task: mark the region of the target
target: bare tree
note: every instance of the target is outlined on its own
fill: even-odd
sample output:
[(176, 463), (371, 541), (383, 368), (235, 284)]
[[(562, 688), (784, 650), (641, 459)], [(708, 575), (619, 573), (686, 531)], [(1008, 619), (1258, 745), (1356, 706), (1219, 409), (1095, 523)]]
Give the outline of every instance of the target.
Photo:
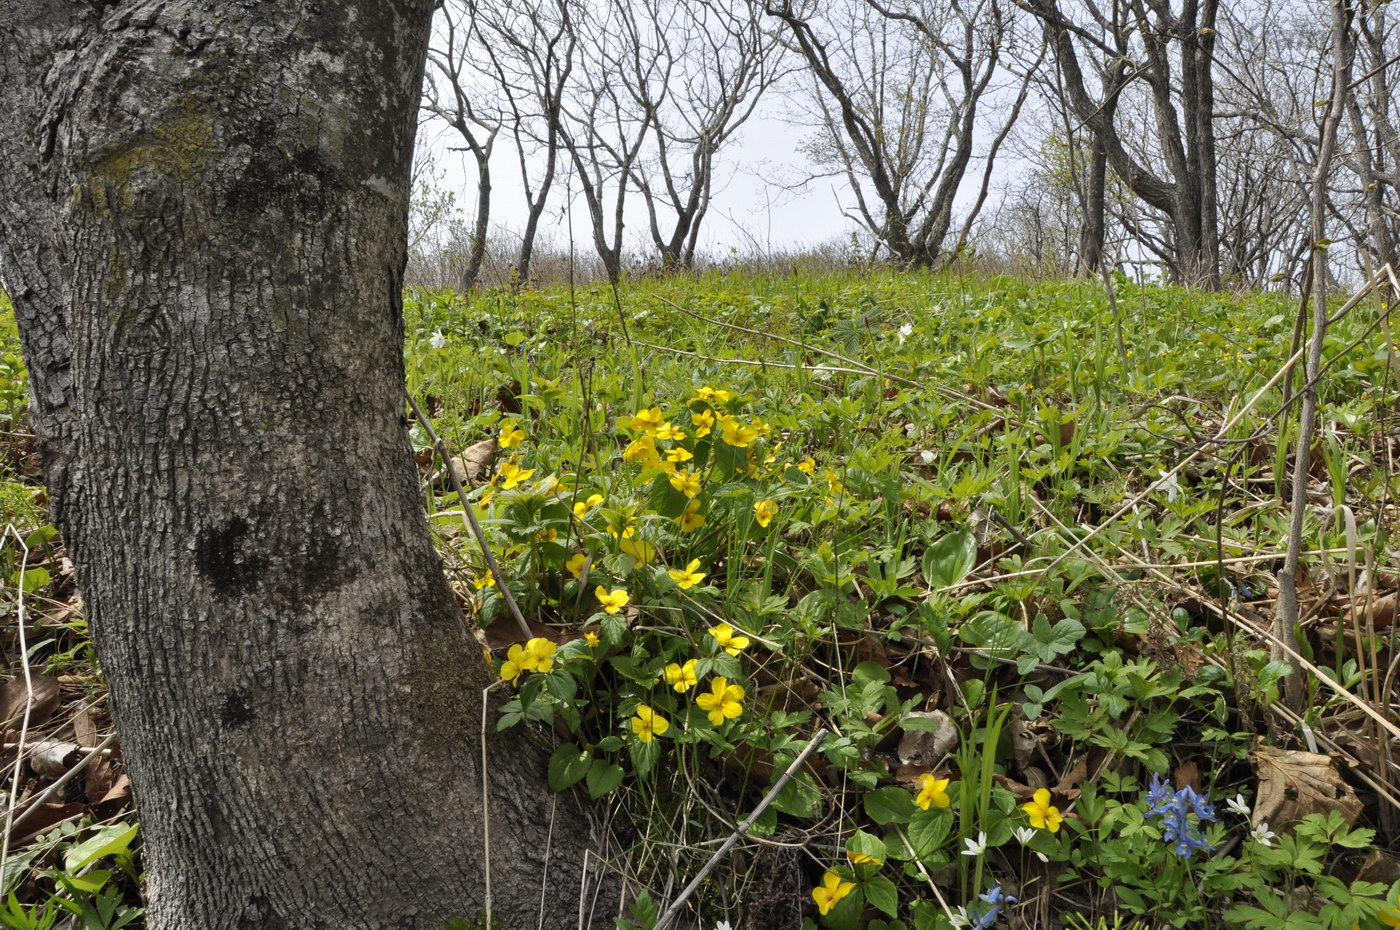
[(464, 292), (474, 288), (486, 254), (492, 195), (491, 156), (505, 117), (500, 111), (480, 101), (492, 99), (489, 87), (475, 64), (485, 58), (482, 39), (470, 10), (462, 0), (448, 0), (439, 8), (434, 39), (428, 49), (428, 67), (425, 83), (424, 108), (449, 126), (462, 140), (476, 167), (476, 206), (467, 259), (458, 285)]
[[(1216, 38), (1217, 0), (1182, 0), (1179, 11), (1163, 0), (1122, 0), (1105, 9), (1097, 0), (1077, 0), (1074, 10), (1068, 14), (1057, 0), (1026, 0), (1025, 5), (1039, 17), (1062, 76), (1064, 97), (1077, 120), (1090, 130), (1104, 160), (1141, 200), (1167, 218), (1162, 237), (1141, 236), (1144, 245), (1161, 255), (1174, 279), (1209, 286), (1219, 285), (1219, 242), (1217, 208), (1213, 57)], [(1134, 100), (1122, 98), (1141, 87), (1141, 120)], [(1129, 144), (1132, 137), (1149, 140), (1150, 146)], [(1091, 74), (1085, 74), (1084, 61), (1090, 62)]]
[(491, 91), (499, 95), (499, 106), (504, 112), (504, 122), (512, 135), (528, 213), (514, 270), (519, 280), (528, 282), (540, 224), (557, 178), (562, 145), (561, 122), (565, 94), (575, 67), (579, 32), (573, 27), (577, 0), (453, 0), (464, 3), (482, 40), (481, 51), (495, 80)]
[[(848, 182), (855, 201), (854, 215), (899, 263), (930, 267), (944, 256), (958, 197), (984, 127), (978, 116), (998, 76), (1005, 76), (1003, 53), (1012, 36), (1004, 0), (959, 0), (938, 4), (916, 0), (842, 0), (832, 3), (768, 0), (765, 10), (782, 24), (790, 46), (804, 59), (810, 75), (821, 137), (811, 154)], [(962, 241), (985, 196), (992, 163), (1024, 101), (1028, 79), (1023, 74), (989, 147), (982, 153), (985, 169), (980, 193), (963, 226)]]
[(632, 66), (618, 72), (634, 103), (649, 124), (649, 146), (631, 173), (648, 215), (650, 236), (666, 267), (691, 267), (702, 225), (715, 191), (715, 177), (721, 150), (752, 115), (763, 93), (781, 71), (781, 50), (774, 35), (762, 26), (759, 12), (750, 0), (626, 0), (654, 38), (656, 52), (668, 59), (664, 67), (681, 78), (665, 82), (646, 80), (647, 69)]

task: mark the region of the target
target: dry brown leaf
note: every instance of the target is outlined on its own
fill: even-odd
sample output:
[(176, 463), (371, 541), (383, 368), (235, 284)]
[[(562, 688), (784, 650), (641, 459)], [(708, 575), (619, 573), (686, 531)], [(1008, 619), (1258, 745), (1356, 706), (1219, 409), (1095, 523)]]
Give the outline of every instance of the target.
[(1081, 756), (1074, 766), (1063, 774), (1054, 790), (1056, 794), (1072, 799), (1079, 796), (1079, 786), (1087, 779), (1088, 771), (1088, 756)]
[(71, 718), (77, 744), (84, 748), (91, 748), (96, 746), (99, 741), (97, 728), (88, 709), (82, 708)]
[(1267, 823), (1275, 829), (1295, 823), (1310, 814), (1338, 811), (1348, 825), (1353, 824), (1363, 808), (1352, 788), (1343, 781), (1330, 756), (1295, 750), (1283, 750), (1259, 743), (1249, 756), (1259, 778), (1258, 796), (1253, 810), (1252, 824)]
[(1019, 718), (1012, 721), (1009, 726), (1011, 743), (1015, 765), (1020, 770), (1024, 771), (1031, 761), (1039, 742), (1031, 722), (1024, 719)]
[(77, 743), (55, 740), (43, 740), (35, 743), (30, 747), (28, 761), (31, 768), (37, 775), (52, 778), (57, 778), (63, 775), (82, 758), (80, 748)]
[(460, 455), (452, 458), (452, 465), (460, 480), (468, 490), (482, 483), (490, 474), (497, 447), (495, 437), (477, 442), (469, 447)]
[(898, 745), (897, 754), (901, 764), (932, 767), (957, 747), (959, 736), (957, 729), (950, 717), (942, 711), (927, 712), (911, 712), (904, 717), (905, 721), (921, 721), (921, 726), (917, 729), (902, 725), (903, 732)]
[[(25, 709), (29, 696), (25, 678), (22, 674), (0, 686), (0, 731), (19, 727), (24, 721)], [(52, 676), (32, 672), (33, 698), (28, 723), (31, 728), (46, 722), (59, 705), (59, 681)]]

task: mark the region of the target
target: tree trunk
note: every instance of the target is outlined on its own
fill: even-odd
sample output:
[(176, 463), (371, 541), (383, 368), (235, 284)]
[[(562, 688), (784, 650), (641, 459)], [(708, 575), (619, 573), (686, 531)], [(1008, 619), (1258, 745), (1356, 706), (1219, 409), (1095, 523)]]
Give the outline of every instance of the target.
[[(485, 899), (479, 695), (491, 676), (453, 601), (427, 533), (404, 423), (401, 300), (410, 155), (432, 0), (224, 3), (177, 0), (98, 5), (50, 0), (10, 0), (0, 20), (0, 138), (10, 164), (0, 176), (0, 256), (31, 372), (33, 422), (44, 449), (54, 517), (75, 561), (145, 831), (149, 916), (153, 930), (436, 929), (452, 916), (478, 917)], [(492, 874), (496, 911), (508, 927), (549, 927), (576, 925), (573, 894), (542, 894), (542, 885), (577, 890), (587, 824), (564, 802), (552, 826), (540, 750), (515, 739), (490, 749)]]
[(488, 240), (492, 188), (488, 145), (485, 157), (478, 158), (478, 188), (477, 205), (473, 233), (470, 244), (467, 264), (462, 276), (461, 289), (464, 294), (472, 291), (475, 287), (485, 260)]

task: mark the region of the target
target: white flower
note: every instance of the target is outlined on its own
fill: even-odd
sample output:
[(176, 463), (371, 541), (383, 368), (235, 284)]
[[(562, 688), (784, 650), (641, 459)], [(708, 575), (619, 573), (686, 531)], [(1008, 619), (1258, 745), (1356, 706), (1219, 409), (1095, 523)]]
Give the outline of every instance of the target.
[(1266, 847), (1272, 846), (1272, 840), (1275, 838), (1276, 834), (1270, 830), (1267, 823), (1260, 823), (1251, 831), (1251, 838), (1260, 844)]
[(445, 345), (446, 341), (445, 337), (441, 331), (434, 331), (428, 341), (433, 349), (442, 349)]
[(723, 920), (718, 922), (715, 926), (714, 930), (731, 930), (731, 926), (728, 920)]
[(950, 915), (950, 922), (953, 927), (958, 929), (970, 927), (972, 924), (972, 920), (965, 906), (955, 907)]
[(1017, 840), (1023, 845), (1029, 844), (1035, 836), (1035, 829), (1026, 826), (1015, 828), (1014, 834)]
[(935, 459), (935, 454), (929, 450), (922, 450), (919, 454), (921, 460), (926, 464), (932, 464)]
[(911, 422), (905, 424), (904, 431), (906, 436), (912, 438), (918, 431), (918, 426)]
[(1242, 794), (1237, 794), (1234, 798), (1226, 801), (1227, 808), (1243, 817), (1249, 818), (1251, 814), (1251, 809), (1249, 805), (1243, 798)]
[(1162, 478), (1155, 482), (1149, 487), (1149, 491), (1164, 491), (1170, 503), (1174, 503), (1182, 492), (1178, 480), (1177, 475), (1166, 470), (1161, 471)]
[(987, 837), (985, 832), (980, 830), (976, 841), (966, 837), (963, 842), (967, 848), (960, 854), (975, 857), (984, 854), (986, 850)]
[(905, 324), (899, 328), (897, 332), (899, 345), (903, 345), (905, 341), (913, 332), (913, 328), (912, 324)]

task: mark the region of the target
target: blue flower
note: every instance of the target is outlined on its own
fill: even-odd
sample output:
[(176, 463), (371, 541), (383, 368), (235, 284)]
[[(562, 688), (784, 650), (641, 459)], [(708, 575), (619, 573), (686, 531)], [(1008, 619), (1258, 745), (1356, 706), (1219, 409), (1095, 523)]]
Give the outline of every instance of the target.
[[(1197, 849), (1208, 853), (1215, 848), (1207, 842), (1200, 830), (1200, 824), (1217, 821), (1214, 806), (1208, 803), (1205, 797), (1188, 786), (1174, 792), (1155, 774), (1145, 796), (1145, 801), (1149, 806), (1145, 816), (1150, 817), (1160, 816), (1163, 820), (1163, 839), (1180, 856), (1189, 860)], [(1193, 814), (1197, 821), (1193, 825), (1188, 818)]]
[(999, 885), (978, 896), (981, 900), (990, 906), (987, 911), (978, 916), (971, 925), (971, 930), (989, 930), (996, 921), (1003, 906), (1016, 903), (1017, 898), (1004, 893)]

